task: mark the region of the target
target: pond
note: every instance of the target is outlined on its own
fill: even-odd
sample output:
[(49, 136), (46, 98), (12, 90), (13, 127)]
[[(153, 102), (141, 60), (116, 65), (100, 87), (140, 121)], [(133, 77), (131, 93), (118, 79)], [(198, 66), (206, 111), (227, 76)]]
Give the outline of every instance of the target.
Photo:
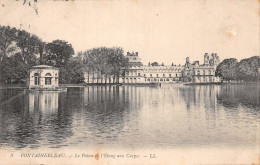
[(0, 96), (1, 100), (0, 109), (0, 146), (10, 147), (15, 149), (30, 148), (38, 149), (42, 147), (53, 148), (72, 148), (85, 147), (99, 144), (117, 148), (131, 146), (135, 148), (213, 147), (238, 147), (252, 148), (256, 147), (259, 141), (260, 107), (260, 86), (258, 82), (251, 84), (215, 85), (201, 85), (187, 86), (179, 84), (165, 85), (158, 87), (116, 86), (96, 86), (86, 87), (81, 90), (70, 89), (66, 92), (35, 91), (1, 90)]

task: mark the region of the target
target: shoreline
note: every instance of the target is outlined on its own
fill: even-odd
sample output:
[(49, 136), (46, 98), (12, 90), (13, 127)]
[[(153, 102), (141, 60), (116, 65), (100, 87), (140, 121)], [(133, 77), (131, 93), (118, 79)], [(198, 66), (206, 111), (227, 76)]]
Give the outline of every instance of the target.
[[(255, 84), (259, 83), (260, 85), (260, 81), (257, 81), (253, 82), (224, 82), (206, 83), (194, 83), (190, 82), (172, 83), (138, 83), (126, 84), (120, 83), (96, 84), (98, 83), (92, 84), (82, 84), (84, 83), (78, 84), (60, 84), (59, 88), (75, 88), (93, 86), (148, 86), (146, 87), (155, 86), (159, 86), (167, 84), (168, 85), (178, 85), (176, 84), (191, 85), (193, 86), (198, 85), (228, 85), (251, 84)], [(22, 84), (12, 84), (8, 85), (0, 85), (0, 90), (11, 89), (21, 89), (30, 90), (26, 85)]]

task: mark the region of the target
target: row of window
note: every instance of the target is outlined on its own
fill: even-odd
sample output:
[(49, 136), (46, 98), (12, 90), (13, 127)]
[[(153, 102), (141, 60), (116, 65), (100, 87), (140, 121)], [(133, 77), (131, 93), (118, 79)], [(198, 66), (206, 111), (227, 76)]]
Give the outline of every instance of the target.
[(180, 78), (168, 78), (164, 79), (162, 78), (158, 79), (154, 78), (148, 78), (144, 80), (147, 81), (168, 81), (172, 80), (173, 81), (178, 81), (182, 79)]
[[(45, 77), (45, 85), (51, 85), (51, 79), (53, 78), (49, 77)], [(37, 75), (34, 79), (34, 83), (35, 85), (39, 85), (39, 78)]]
[[(206, 77), (200, 78), (201, 77), (197, 77), (197, 79), (203, 82), (206, 82)], [(212, 77), (209, 77), (209, 82), (212, 82)], [(196, 78), (195, 76), (195, 80), (196, 82)]]
[[(203, 70), (202, 74), (203, 72), (203, 75), (206, 75), (206, 70)], [(199, 74), (201, 73), (199, 69), (197, 72), (197, 75), (201, 75)], [(208, 75), (211, 75), (211, 70), (208, 70)], [(196, 72), (195, 73), (196, 75)]]
[[(49, 73), (46, 73), (45, 76), (46, 77), (50, 77), (53, 76)], [(39, 75), (40, 74), (36, 73), (35, 72), (34, 77), (39, 77)], [(58, 76), (57, 72), (55, 75), (56, 76)]]
[[(183, 77), (183, 74), (180, 75), (180, 74), (175, 74), (175, 77), (180, 77), (180, 76)], [(156, 74), (156, 76), (158, 78), (159, 77), (159, 74)], [(172, 77), (172, 74), (169, 74), (169, 76), (168, 77)], [(150, 77), (153, 77), (153, 74), (150, 74)], [(162, 77), (166, 77), (165, 74), (162, 75)], [(144, 77), (146, 77), (146, 74), (144, 74)], [(179, 75), (179, 76), (178, 75)]]
[[(159, 74), (156, 74), (155, 78), (156, 76), (157, 78), (160, 77), (167, 77), (165, 74), (162, 74), (162, 76), (159, 76)], [(175, 74), (175, 76), (176, 77), (183, 77), (183, 74)], [(172, 77), (175, 77), (173, 76), (171, 75), (173, 74), (169, 74), (168, 78), (169, 76), (170, 78)], [(150, 77), (153, 77), (153, 74), (150, 74)], [(138, 75), (139, 76), (141, 76), (139, 72)], [(146, 74), (144, 74), (144, 77), (146, 77)], [(127, 76), (128, 76), (128, 75), (127, 74)]]
[[(50, 73), (46, 73), (45, 76), (45, 85), (51, 85), (52, 78)], [(35, 85), (39, 85), (40, 81), (39, 83), (40, 78), (39, 80), (39, 75), (40, 74), (36, 73), (34, 75), (34, 83)], [(57, 72), (55, 75), (57, 76)]]
[(135, 75), (141, 76), (141, 74), (139, 72), (137, 75), (135, 71), (134, 74), (131, 72), (129, 73), (131, 73), (130, 75), (127, 71), (126, 73), (127, 77), (129, 75), (134, 76), (132, 75), (136, 76)]

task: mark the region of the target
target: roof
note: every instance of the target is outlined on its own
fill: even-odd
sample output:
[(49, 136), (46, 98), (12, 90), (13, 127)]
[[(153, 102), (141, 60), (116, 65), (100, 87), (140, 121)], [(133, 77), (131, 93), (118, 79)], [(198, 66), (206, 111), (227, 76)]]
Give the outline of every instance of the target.
[(45, 65), (37, 65), (35, 66), (30, 67), (32, 68), (39, 69), (43, 69), (45, 68), (48, 69), (46, 68), (51, 69), (59, 69), (53, 66)]

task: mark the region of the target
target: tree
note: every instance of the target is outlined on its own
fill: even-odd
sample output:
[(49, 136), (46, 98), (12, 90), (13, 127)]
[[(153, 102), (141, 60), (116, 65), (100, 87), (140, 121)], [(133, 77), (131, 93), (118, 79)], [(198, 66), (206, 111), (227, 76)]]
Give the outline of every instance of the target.
[(158, 62), (154, 62), (150, 64), (153, 66), (159, 66)]
[(47, 43), (43, 42), (39, 44), (39, 53), (40, 55), (39, 64), (43, 64), (43, 54), (45, 50), (45, 46), (46, 44)]
[(82, 59), (79, 57), (73, 57), (68, 60), (68, 64), (61, 67), (59, 72), (63, 74), (60, 74), (60, 83), (80, 83), (84, 82), (83, 64)]
[(17, 80), (18, 79), (27, 78), (28, 74), (29, 67), (23, 62), (22, 58), (21, 53), (17, 53), (13, 56), (4, 58), (0, 66), (1, 76), (2, 81), (5, 81), (13, 79)]
[(7, 54), (14, 50), (13, 47), (13, 45), (16, 39), (16, 31), (18, 31), (14, 28), (10, 28), (9, 26), (5, 27), (7, 26), (0, 26), (0, 63), (4, 57), (7, 57)]
[(256, 81), (257, 79), (258, 73), (258, 69), (260, 66), (260, 58), (259, 56), (255, 56), (247, 59), (242, 59), (239, 63), (236, 58), (226, 59), (218, 65), (216, 71), (216, 75), (219, 76), (223, 77), (223, 79), (228, 81), (231, 80), (235, 80), (252, 81)]
[[(94, 48), (80, 53), (80, 56), (83, 56), (84, 70), (88, 73), (88, 77), (92, 76), (93, 80), (97, 79), (97, 83), (101, 82), (102, 84), (103, 78), (101, 77), (105, 77), (105, 81), (107, 78), (112, 76), (113, 78), (113, 83), (118, 83), (119, 81), (119, 77), (122, 73), (122, 67), (127, 67), (128, 65), (128, 59), (124, 56), (124, 52), (122, 48), (117, 47), (109, 48), (104, 47), (100, 47), (98, 48)], [(89, 83), (89, 78), (88, 81)]]
[(229, 58), (231, 59), (226, 59), (224, 60), (217, 66), (216, 71), (216, 76), (220, 76), (221, 77), (225, 80), (235, 80), (236, 78), (236, 66), (238, 63), (237, 59), (233, 58)]
[(41, 39), (35, 35), (29, 33), (23, 30), (22, 31), (18, 31), (17, 35), (16, 44), (19, 49), (20, 49), (23, 62), (28, 65), (31, 66), (36, 65), (36, 56), (39, 52), (39, 48), (42, 43)]
[(65, 41), (61, 40), (55, 40), (45, 45), (45, 53), (43, 57), (44, 63), (49, 65), (53, 65), (57, 67), (60, 67), (66, 65), (70, 57), (71, 58), (73, 54), (74, 56), (74, 50), (72, 47), (72, 45)]
[(0, 26), (0, 63), (2, 72), (1, 72), (0, 76), (1, 82), (5, 82), (8, 79), (15, 79), (24, 78), (28, 76), (28, 72), (27, 72), (29, 68), (37, 63), (37, 59), (36, 54), (37, 56), (39, 45), (43, 42), (37, 36), (29, 33), (23, 30), (18, 30), (15, 28), (10, 28), (9, 26), (5, 27), (6, 26)]
[(60, 68), (60, 83), (72, 83), (81, 82), (83, 78), (82, 63), (78, 59), (72, 58), (74, 51), (71, 44), (65, 41), (59, 40), (55, 40), (50, 43), (44, 43), (39, 37), (24, 30), (16, 30), (18, 29), (2, 26), (0, 26), (0, 82), (6, 82), (6, 80), (28, 78), (28, 71), (31, 66), (39, 64), (45, 64), (55, 66)]
[(237, 80), (252, 81), (256, 81), (257, 79), (258, 73), (258, 68), (260, 68), (260, 58), (259, 56), (255, 56), (247, 59), (242, 59), (238, 64), (236, 67), (236, 70)]

